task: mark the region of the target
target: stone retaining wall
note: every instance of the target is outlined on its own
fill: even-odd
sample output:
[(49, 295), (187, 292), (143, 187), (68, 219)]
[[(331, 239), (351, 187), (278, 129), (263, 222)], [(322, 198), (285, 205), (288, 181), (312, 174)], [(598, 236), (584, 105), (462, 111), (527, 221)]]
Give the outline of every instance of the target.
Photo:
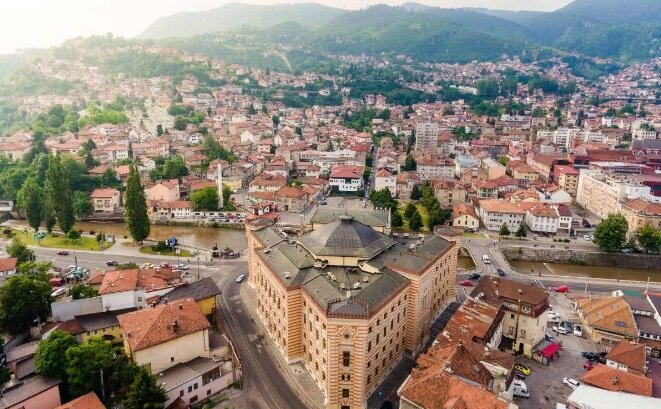
[(594, 266), (611, 267), (617, 267), (639, 269), (661, 269), (661, 255), (632, 254), (620, 253), (607, 253), (594, 251), (561, 249), (516, 247), (501, 247), (500, 249), (505, 258), (509, 261), (521, 261)]

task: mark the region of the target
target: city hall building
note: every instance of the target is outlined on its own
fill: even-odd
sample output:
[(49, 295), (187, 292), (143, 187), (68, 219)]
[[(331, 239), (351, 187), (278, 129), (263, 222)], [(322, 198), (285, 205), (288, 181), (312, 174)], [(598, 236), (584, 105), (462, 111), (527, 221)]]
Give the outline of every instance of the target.
[(413, 239), (393, 237), (382, 233), (348, 215), (340, 215), (337, 219), (301, 236), (288, 237), (261, 219), (247, 226), (249, 269), (249, 281), (256, 291), (257, 312), (269, 335), (288, 362), (302, 362), (324, 394), (327, 409), (352, 409), (367, 408), (366, 400), (403, 357), (416, 355), (429, 339), (429, 327), (448, 304), (455, 298), (455, 288), (459, 237), (442, 229), (431, 235)]

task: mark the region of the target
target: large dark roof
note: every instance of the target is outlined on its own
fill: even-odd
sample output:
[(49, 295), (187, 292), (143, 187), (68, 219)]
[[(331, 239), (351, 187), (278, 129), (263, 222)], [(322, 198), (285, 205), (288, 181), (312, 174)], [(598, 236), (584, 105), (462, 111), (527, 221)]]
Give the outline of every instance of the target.
[(389, 212), (358, 209), (321, 208), (317, 208), (310, 220), (311, 224), (327, 224), (336, 220), (341, 216), (347, 214), (351, 216), (358, 221), (369, 226), (376, 227), (389, 227)]
[(356, 220), (352, 216), (346, 215), (341, 215), (338, 220), (333, 221), (319, 229), (299, 238), (300, 244), (316, 257), (330, 256), (347, 257), (353, 257), (369, 259), (375, 256), (393, 245), (396, 242), (391, 238)]
[(163, 304), (167, 302), (189, 298), (198, 301), (221, 294), (221, 292), (211, 276), (203, 279), (184, 285), (175, 288), (162, 296), (158, 303), (159, 304)]

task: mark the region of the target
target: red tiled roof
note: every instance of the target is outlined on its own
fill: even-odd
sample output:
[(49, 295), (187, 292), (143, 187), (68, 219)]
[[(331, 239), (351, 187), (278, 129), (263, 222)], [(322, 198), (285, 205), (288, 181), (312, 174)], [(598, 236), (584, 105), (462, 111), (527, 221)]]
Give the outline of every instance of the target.
[(621, 341), (614, 347), (609, 352), (607, 356), (608, 359), (619, 363), (625, 365), (630, 369), (636, 370), (641, 373), (644, 373), (647, 359), (646, 358), (646, 352), (645, 345), (625, 341)]
[(111, 198), (120, 192), (118, 191), (119, 190), (107, 188), (109, 189), (95, 189), (92, 193), (90, 197), (93, 198)]
[(621, 371), (603, 364), (598, 364), (591, 370), (586, 373), (581, 379), (582, 382), (599, 388), (615, 392), (624, 392), (651, 397), (652, 393), (653, 383), (652, 379), (639, 375), (628, 372)]
[(174, 302), (121, 315), (117, 317), (125, 339), (133, 352), (148, 348), (191, 334), (210, 328), (210, 324), (193, 299), (188, 298)]
[(18, 258), (11, 257), (7, 258), (1, 258), (0, 261), (0, 272), (10, 271), (16, 269), (17, 259)]
[(55, 408), (56, 409), (106, 409), (106, 408), (94, 392), (90, 392), (86, 394), (69, 402)]

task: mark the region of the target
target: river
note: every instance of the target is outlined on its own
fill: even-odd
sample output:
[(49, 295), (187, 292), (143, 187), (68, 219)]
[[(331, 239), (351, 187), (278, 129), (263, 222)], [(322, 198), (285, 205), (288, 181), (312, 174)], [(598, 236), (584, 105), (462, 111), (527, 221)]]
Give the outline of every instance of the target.
[[(222, 249), (227, 246), (236, 251), (244, 251), (247, 247), (247, 241), (244, 229), (232, 229), (205, 227), (171, 226), (165, 225), (151, 225), (151, 230), (149, 238), (153, 240), (162, 240), (175, 236), (182, 245), (200, 248), (211, 248), (215, 245)], [(74, 229), (81, 230), (85, 233), (92, 231), (96, 233), (111, 234), (121, 237), (128, 235), (127, 229), (125, 223), (76, 222)]]
[(591, 278), (618, 279), (640, 281), (647, 281), (649, 276), (650, 281), (661, 282), (661, 272), (658, 268), (654, 270), (609, 267), (589, 266), (532, 262), (522, 261), (511, 261), (510, 264), (513, 268), (521, 272), (537, 274), (541, 271), (543, 275), (554, 274), (552, 275), (583, 277), (587, 276)]

